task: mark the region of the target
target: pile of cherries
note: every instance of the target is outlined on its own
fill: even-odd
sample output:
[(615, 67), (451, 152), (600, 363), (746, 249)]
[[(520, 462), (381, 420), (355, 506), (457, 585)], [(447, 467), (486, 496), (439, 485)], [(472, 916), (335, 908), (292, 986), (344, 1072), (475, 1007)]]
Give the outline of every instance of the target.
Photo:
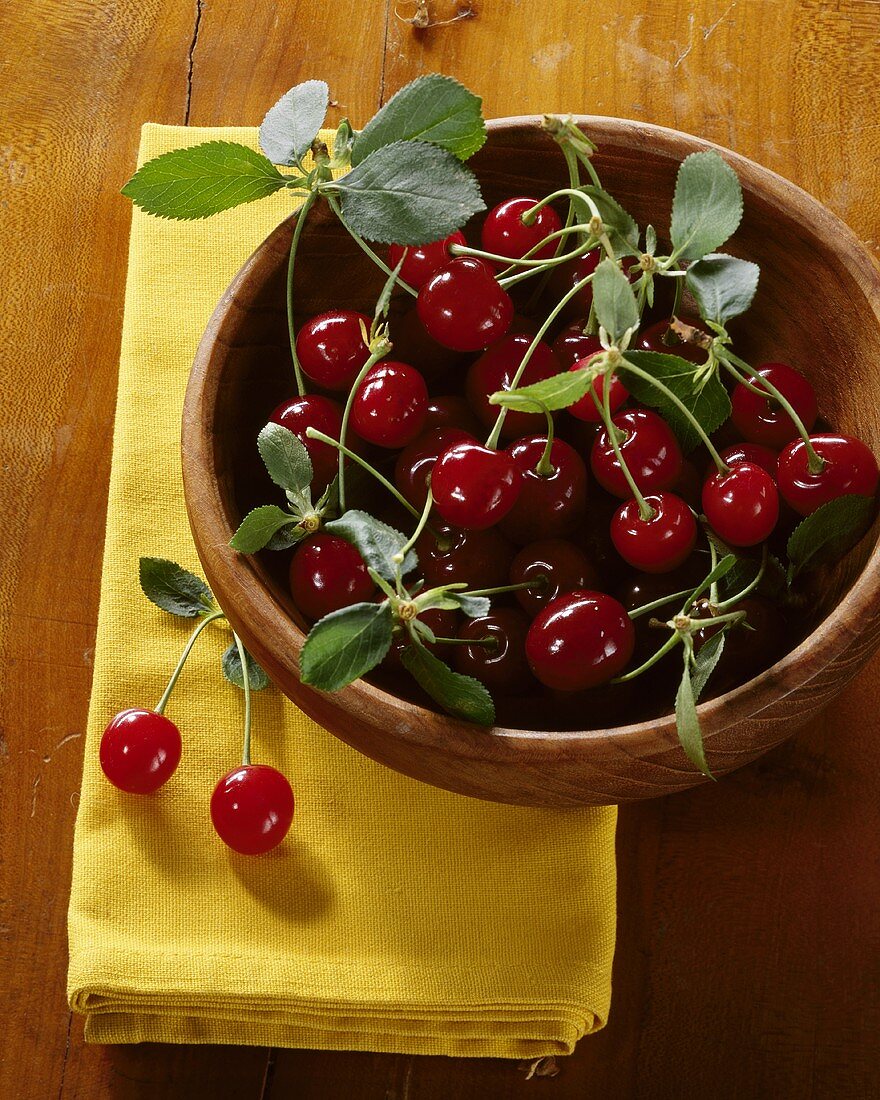
[[(751, 548), (786, 537), (798, 519), (843, 494), (875, 495), (879, 471), (871, 450), (854, 438), (823, 430), (809, 438), (824, 466), (812, 473), (808, 448), (791, 416), (757, 379), (733, 385), (731, 420), (713, 437), (727, 471), (718, 473), (702, 448), (686, 459), (671, 427), (655, 410), (637, 405), (618, 376), (597, 377), (593, 391), (555, 417), (550, 442), (546, 415), (508, 409), (498, 432), (492, 433), (499, 410), (489, 396), (510, 386), (538, 327), (497, 280), (500, 263), (455, 252), (467, 241), (458, 231), (444, 240), (416, 248), (391, 247), (388, 261), (418, 294), (414, 309), (392, 318), (390, 332), (395, 358), (373, 365), (352, 397), (346, 443), (392, 479), (400, 493), (418, 511), (433, 494), (430, 524), (418, 540), (418, 575), (425, 588), (462, 581), (472, 590), (507, 589), (493, 597), (493, 610), (477, 619), (433, 609), (422, 616), (441, 641), (431, 648), (459, 671), (480, 679), (496, 697), (583, 691), (607, 684), (626, 669), (640, 645), (630, 612), (636, 594), (646, 603), (698, 583), (709, 570), (708, 546), (698, 516), (731, 547)], [(337, 449), (306, 434), (310, 426), (338, 440), (343, 423), (343, 401), (370, 354), (363, 336), (371, 319), (352, 310), (334, 309), (308, 320), (299, 330), (295, 347), (304, 374), (320, 391), (282, 403), (270, 418), (294, 432), (310, 452), (317, 490), (325, 487), (337, 471)], [(302, 541), (291, 555), (290, 582), (294, 602), (307, 621), (380, 596), (357, 549), (339, 537), (322, 531)], [(545, 205), (528, 225), (522, 219), (537, 200), (518, 196), (493, 208), (482, 227), (481, 250), (510, 259), (551, 257), (556, 244), (530, 252), (562, 224), (554, 208)], [(592, 292), (588, 284), (571, 301), (581, 315), (537, 345), (517, 386), (521, 387), (585, 365), (603, 350), (598, 338), (586, 332)], [(753, 593), (742, 606), (759, 631), (731, 630), (746, 637), (752, 658), (743, 661), (744, 679), (756, 672), (755, 652), (768, 664), (778, 656), (783, 635), (778, 610)], [(669, 302), (660, 291), (653, 318), (648, 314), (632, 346), (703, 363), (708, 353), (696, 344), (680, 342), (670, 330)], [(818, 424), (818, 406), (811, 382), (785, 362), (760, 366), (759, 375), (785, 397), (809, 433)], [(598, 249), (554, 268), (546, 292), (553, 300), (597, 267)], [(389, 498), (363, 504), (406, 530), (414, 521)], [(617, 441), (611, 440), (599, 409), (605, 387)], [(386, 669), (398, 669), (401, 641), (383, 662)], [(634, 495), (620, 458), (650, 509), (650, 517)], [(704, 598), (692, 615), (712, 614)]]

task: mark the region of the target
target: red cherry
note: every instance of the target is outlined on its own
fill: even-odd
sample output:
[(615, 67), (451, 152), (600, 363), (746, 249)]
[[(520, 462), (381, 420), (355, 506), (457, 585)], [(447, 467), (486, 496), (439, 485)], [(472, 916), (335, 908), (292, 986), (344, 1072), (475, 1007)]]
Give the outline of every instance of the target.
[(367, 360), (370, 353), (363, 336), (361, 322), (369, 333), (371, 319), (364, 314), (349, 310), (332, 310), (312, 318), (301, 327), (296, 337), (297, 356), (304, 372), (308, 378), (327, 389), (334, 390), (346, 390), (351, 386), (358, 372)]
[(567, 692), (595, 687), (608, 682), (622, 671), (630, 659), (635, 645), (635, 632), (633, 624), (622, 605), (612, 597), (596, 591), (579, 590), (560, 597), (547, 606), (532, 622), (526, 640), (526, 655), (535, 676), (548, 687)]
[(601, 343), (598, 336), (584, 334), (585, 321), (579, 321), (568, 325), (562, 330), (553, 342), (552, 349), (556, 356), (562, 370), (572, 366), (581, 360), (590, 358), (594, 354), (603, 350)]
[(429, 399), (423, 433), (439, 428), (458, 428), (475, 436), (480, 432), (480, 425), (464, 398), (456, 395), (445, 395), (438, 397), (434, 397)]
[(417, 370), (407, 364), (394, 361), (383, 361), (372, 367), (365, 376), (352, 401), (350, 423), (355, 432), (364, 440), (383, 447), (400, 448), (412, 441), (421, 431), (427, 413), (428, 395), (424, 380)]
[(178, 728), (167, 718), (153, 711), (139, 708), (131, 708), (118, 713), (107, 726), (101, 738), (99, 754), (100, 763), (106, 777), (116, 787), (129, 793), (152, 793), (168, 780), (177, 768), (181, 755), (181, 737)]
[[(643, 492), (654, 492), (671, 487), (681, 474), (683, 458), (677, 439), (668, 424), (654, 412), (640, 408), (620, 412), (612, 417), (612, 423), (627, 435), (620, 445), (622, 456), (638, 488)], [(631, 490), (617, 460), (607, 432), (603, 427), (596, 438), (591, 451), (591, 465), (593, 473), (600, 485), (612, 494), (625, 499), (631, 497)]]
[(513, 304), (509, 296), (497, 282), (491, 267), (480, 260), (468, 257), (462, 257), (452, 261), (429, 279), (419, 292), (417, 303), (418, 314), (427, 332), (443, 346), (462, 352), (481, 350), (502, 337), (509, 329), (513, 315)]
[(306, 429), (312, 427), (333, 438), (338, 440), (341, 432), (343, 410), (337, 402), (325, 396), (311, 394), (292, 399), (279, 405), (270, 416), (270, 421), (287, 428), (303, 443), (309, 455), (313, 470), (313, 487), (322, 489), (326, 487), (338, 471), (338, 452), (330, 445), (306, 436)]
[(620, 556), (629, 564), (642, 572), (665, 573), (675, 569), (687, 559), (695, 546), (697, 535), (697, 524), (691, 509), (680, 497), (668, 492), (661, 492), (644, 498), (655, 514), (649, 519), (642, 521), (637, 501), (631, 500), (620, 506), (611, 523), (611, 538)]
[(498, 587), (507, 584), (509, 567), (514, 555), (514, 548), (499, 532), (497, 528), (476, 531), (435, 524), (440, 542), (427, 530), (421, 535), (416, 545), (420, 568), (427, 588), (463, 581), (473, 590)]
[[(637, 350), (646, 350), (664, 354), (674, 355), (696, 364), (704, 364), (707, 359), (707, 351), (695, 344), (684, 342), (670, 329), (670, 319), (665, 319), (650, 326), (637, 336)], [(694, 318), (682, 316), (680, 320), (691, 326), (702, 330), (702, 322)]]
[[(582, 398), (567, 408), (569, 412), (578, 419), (590, 423), (602, 423), (602, 416), (589, 392)], [(616, 374), (611, 374), (608, 380), (610, 389), (609, 396), (611, 413), (616, 412), (625, 402), (629, 396), (629, 392)], [(594, 393), (601, 406), (604, 399), (604, 388), (607, 379), (600, 376), (594, 379), (592, 387)], [(579, 360), (571, 366), (570, 371), (579, 370), (588, 366), (593, 356)]]
[[(732, 466), (747, 462), (760, 466), (775, 480), (777, 475), (778, 460), (779, 456), (777, 452), (763, 445), (754, 443), (739, 443), (731, 446), (720, 452), (720, 456), (726, 465)], [(712, 465), (706, 476), (711, 476), (716, 471)]]
[(520, 610), (512, 608), (498, 608), (485, 615), (469, 620), (458, 632), (458, 638), (474, 641), (490, 638), (495, 644), (491, 647), (483, 645), (456, 645), (452, 654), (454, 666), (459, 673), (474, 677), (485, 685), (493, 694), (506, 695), (523, 694), (534, 682), (525, 654), (525, 641), (528, 629), (528, 621)]
[(431, 485), (437, 509), (442, 518), (452, 525), (477, 530), (493, 526), (506, 516), (515, 504), (522, 487), (522, 479), (518, 466), (505, 451), (495, 451), (476, 443), (461, 442), (449, 447), (439, 457), (432, 472)]
[(592, 589), (598, 584), (599, 578), (596, 570), (586, 553), (566, 539), (548, 539), (533, 542), (519, 551), (511, 564), (509, 579), (509, 584), (519, 584), (540, 578), (545, 581), (540, 585), (515, 591), (516, 599), (528, 614), (534, 615), (562, 595), (578, 589)]
[(723, 541), (733, 546), (752, 546), (765, 540), (773, 531), (779, 515), (779, 503), (776, 485), (766, 470), (756, 464), (745, 462), (734, 466), (727, 474), (716, 473), (704, 483), (702, 498), (703, 510), (710, 525)]
[(405, 254), (400, 272), (401, 278), (417, 290), (433, 275), (454, 258), (448, 247), (453, 244), (466, 245), (466, 239), (460, 231), (456, 230), (444, 239), (418, 246), (391, 245), (389, 249), (389, 266), (395, 268)]
[[(534, 338), (524, 334), (508, 335), (493, 345), (474, 362), (467, 375), (466, 390), (468, 402), (485, 428), (491, 429), (498, 415), (501, 407), (489, 404), (489, 396), (499, 390), (510, 389), (512, 380)], [(517, 386), (526, 386), (560, 373), (559, 363), (547, 344), (539, 341)], [(507, 410), (501, 435), (508, 440), (540, 429), (547, 424), (544, 414)]]
[(445, 427), (424, 432), (404, 449), (398, 457), (395, 468), (395, 484), (407, 500), (417, 508), (422, 509), (426, 501), (430, 475), (439, 455), (454, 443), (465, 441), (477, 442), (469, 432), (456, 427)]
[[(526, 197), (515, 197), (504, 201), (493, 208), (486, 217), (481, 232), (481, 243), (484, 251), (514, 259), (520, 259), (549, 235), (562, 228), (561, 219), (550, 205), (540, 208), (530, 225), (523, 222), (523, 216), (536, 205), (537, 200)], [(529, 259), (547, 259), (555, 255), (557, 241), (549, 243), (538, 251), (530, 254)]]
[(318, 533), (302, 541), (295, 550), (290, 565), (290, 587), (295, 604), (301, 613), (309, 619), (317, 620), (332, 612), (355, 603), (369, 601), (376, 590), (360, 553), (352, 544), (337, 536), (327, 533)]
[(228, 847), (241, 854), (251, 855), (264, 854), (281, 843), (290, 828), (294, 811), (294, 796), (287, 778), (271, 766), (250, 764), (240, 766), (230, 771), (217, 783), (210, 801), (210, 813), (215, 830)]
[(801, 438), (787, 446), (779, 456), (778, 475), (779, 490), (789, 505), (802, 515), (809, 515), (824, 504), (843, 495), (854, 494), (873, 497), (877, 491), (878, 479), (878, 467), (876, 459), (868, 447), (857, 438), (836, 434), (821, 434), (810, 437), (814, 450), (826, 463), (819, 474), (810, 474), (806, 446)]
[(555, 538), (570, 532), (586, 511), (587, 475), (584, 462), (573, 448), (561, 439), (554, 438), (551, 448), (550, 459), (553, 469), (547, 476), (535, 472), (546, 447), (547, 435), (535, 435), (520, 440), (508, 447), (507, 452), (516, 464), (522, 476), (522, 487), (516, 502), (502, 522), (502, 532), (516, 543), (525, 544), (540, 538)]
[[(738, 431), (751, 442), (779, 449), (799, 435), (798, 427), (773, 397), (763, 397), (748, 385), (741, 383), (734, 388), (731, 398), (732, 408), (731, 418)], [(811, 383), (795, 369), (783, 363), (767, 363), (758, 369), (761, 377), (766, 378), (790, 403), (808, 431), (814, 426), (818, 413), (817, 397)], [(761, 383), (755, 380), (754, 385), (762, 389)]]

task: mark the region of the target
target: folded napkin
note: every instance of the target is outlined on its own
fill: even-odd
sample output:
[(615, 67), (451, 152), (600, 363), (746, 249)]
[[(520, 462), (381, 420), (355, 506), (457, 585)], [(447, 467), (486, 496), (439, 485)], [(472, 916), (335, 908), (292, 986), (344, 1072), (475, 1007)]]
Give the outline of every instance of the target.
[[(86, 1039), (96, 1042), (202, 1042), (521, 1058), (570, 1053), (579, 1037), (604, 1026), (609, 1006), (615, 923), (614, 809), (546, 810), (492, 804), (432, 788), (378, 765), (337, 740), (271, 688), (254, 697), (253, 760), (274, 765), (289, 777), (298, 802), (293, 826), (284, 844), (264, 857), (237, 856), (212, 831), (208, 801), (216, 780), (241, 759), (242, 696), (219, 676), (219, 656), (229, 639), (225, 626), (209, 627), (193, 654), (167, 709), (183, 734), (183, 759), (174, 777), (154, 796), (125, 795), (105, 781), (98, 763), (98, 740), (109, 717), (126, 706), (154, 706), (192, 625), (160, 612), (139, 593), (138, 556), (163, 555), (199, 572), (183, 505), (178, 441), (183, 393), (195, 349), (215, 303), (246, 257), (290, 210), (291, 191), (205, 220), (186, 224), (133, 214), (95, 671), (75, 843), (69, 922), (69, 1004), (86, 1016)], [(141, 160), (212, 138), (257, 144), (255, 129), (190, 129), (147, 124), (142, 133)]]

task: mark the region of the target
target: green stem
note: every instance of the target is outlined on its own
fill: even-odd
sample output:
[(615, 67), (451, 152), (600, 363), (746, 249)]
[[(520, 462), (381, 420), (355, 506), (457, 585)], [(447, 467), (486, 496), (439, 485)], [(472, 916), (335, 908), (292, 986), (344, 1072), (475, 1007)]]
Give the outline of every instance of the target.
[(545, 574), (537, 574), (531, 580), (518, 583), (479, 590), (468, 591), (461, 593), (463, 595), (477, 597), (487, 597), (538, 587), (546, 587), (549, 583), (549, 577)]
[(689, 595), (693, 590), (689, 589), (672, 593), (628, 612), (629, 618), (634, 619), (658, 609), (666, 604), (673, 602)]
[[(737, 356), (727, 348), (721, 347), (716, 351), (716, 355), (725, 366), (734, 378), (763, 397), (772, 396), (793, 421), (807, 449), (809, 472), (814, 475), (821, 473), (825, 466), (825, 460), (816, 453), (805, 425), (787, 398), (766, 378), (755, 368)], [(758, 379), (760, 386), (753, 385), (752, 379)], [(750, 377), (744, 378), (740, 372), (744, 372)]]
[(542, 407), (547, 421), (547, 441), (541, 457), (535, 469), (537, 475), (543, 477), (550, 477), (554, 475), (556, 470), (551, 461), (551, 454), (554, 441), (554, 429), (555, 427), (553, 417), (549, 409), (545, 406)]
[(709, 453), (718, 472), (723, 474), (729, 472), (729, 468), (721, 458), (709, 437), (691, 411), (669, 387), (649, 373), (631, 362), (624, 357), (623, 368), (650, 384), (668, 400), (677, 407), (694, 429)]
[(413, 533), (409, 539), (399, 551), (394, 556), (393, 560), (398, 565), (402, 564), (407, 554), (416, 543), (427, 525), (428, 518), (433, 505), (433, 495), (430, 486), (427, 493), (426, 501), (417, 525)]
[(764, 576), (768, 559), (768, 555), (766, 543), (763, 548), (761, 564), (759, 570), (754, 579), (737, 594), (723, 601), (719, 602), (711, 601), (717, 611), (723, 611), (727, 608), (734, 605), (745, 597), (751, 592), (757, 588)]
[(250, 748), (251, 738), (251, 692), (249, 679), (248, 658), (245, 648), (237, 633), (233, 632), (233, 636), (239, 655), (242, 667), (245, 705), (244, 726), (244, 734), (242, 764), (246, 766), (251, 764)]
[[(364, 240), (360, 235), (356, 233), (344, 219), (339, 204), (332, 195), (326, 194), (328, 203), (342, 225), (366, 255), (388, 276), (394, 275), (394, 271)], [(418, 291), (398, 276), (396, 280), (397, 285), (413, 297), (418, 297)]]
[[(580, 179), (577, 159), (570, 146), (562, 145), (562, 151), (565, 158), (568, 170), (570, 187), (574, 190), (579, 189)], [(524, 309), (527, 314), (535, 308), (547, 286), (551, 275), (551, 269), (548, 267), (538, 281)], [(576, 220), (576, 213), (574, 199), (570, 197), (568, 204), (566, 218), (563, 229), (567, 231)], [(561, 235), (553, 255), (554, 263), (573, 258), (571, 254), (567, 257), (563, 254), (565, 240)], [(584, 245), (590, 243), (588, 238)]]
[(497, 648), (498, 644), (497, 639), (488, 635), (479, 639), (459, 638), (435, 637), (433, 644), (480, 646), (488, 648)]
[(293, 294), (295, 259), (302, 231), (309, 211), (317, 197), (317, 193), (310, 191), (299, 209), (290, 248), (287, 273), (286, 292), (288, 332), (298, 395), (303, 396), (306, 392), (302, 370), (296, 350), (296, 336), (294, 322)]
[[(619, 440), (620, 432), (613, 422), (610, 404), (610, 374), (606, 373), (603, 377), (603, 397), (600, 411), (604, 425), (617, 461), (635, 499), (639, 508), (640, 519), (644, 522), (648, 522), (655, 516), (655, 510), (648, 504), (636, 483), (623, 456)], [(594, 393), (592, 385), (589, 391)]]
[(310, 438), (318, 440), (337, 449), (339, 453), (353, 461), (370, 474), (391, 493), (406, 510), (417, 519), (420, 518), (421, 513), (403, 496), (395, 486), (363, 458), (337, 440), (315, 428), (308, 427), (305, 434)]
[(189, 639), (173, 672), (162, 696), (154, 710), (156, 714), (163, 714), (166, 706), (184, 666), (197, 639), (208, 624), (220, 618), (226, 617), (221, 609), (209, 614), (196, 626)]
[[(542, 269), (576, 258), (595, 247), (595, 241), (583, 224), (566, 226), (549, 234), (535, 245), (522, 258), (513, 258), (458, 244), (450, 245), (449, 252), (456, 257), (464, 256), (482, 259), (495, 264), (506, 264), (508, 268), (498, 274), (499, 281), (503, 278), (509, 270), (519, 267), (534, 269)], [(535, 252), (556, 241), (559, 248), (568, 236), (585, 234), (585, 242), (569, 253), (545, 259), (528, 258)]]
[(370, 369), (387, 354), (387, 347), (380, 352), (371, 354), (360, 370), (349, 391), (344, 408), (339, 440), (340, 446), (338, 457), (338, 485), (340, 512), (345, 512), (345, 466), (343, 449), (347, 436), (347, 429), (354, 398), (359, 388)]
[[(710, 558), (710, 573), (715, 571), (718, 561), (717, 548), (712, 538), (708, 539)], [(719, 592), (717, 580), (710, 583), (709, 594), (709, 599), (711, 604), (715, 605), (718, 600)]]
[(655, 665), (677, 644), (681, 641), (681, 636), (675, 631), (654, 654), (638, 668), (616, 678), (611, 681), (612, 684), (618, 684), (627, 682), (637, 677)]
[[(539, 345), (543, 337), (567, 303), (586, 286), (592, 281), (594, 275), (592, 273), (577, 283), (568, 291), (551, 311), (536, 333), (508, 387), (511, 391), (517, 387), (525, 371), (532, 356)], [(507, 411), (506, 407), (502, 407), (486, 443), (486, 447), (493, 450), (497, 448), (501, 430)]]

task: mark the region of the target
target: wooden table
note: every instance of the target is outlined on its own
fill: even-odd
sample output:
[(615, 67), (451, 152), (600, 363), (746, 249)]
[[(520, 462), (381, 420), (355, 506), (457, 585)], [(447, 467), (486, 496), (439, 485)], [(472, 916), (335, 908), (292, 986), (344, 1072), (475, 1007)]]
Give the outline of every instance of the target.
[[(619, 830), (620, 922), (611, 1023), (582, 1043), (553, 1080), (530, 1080), (516, 1063), (238, 1048), (88, 1047), (64, 1000), (69, 867), (94, 640), (130, 207), (117, 191), (132, 169), (142, 120), (203, 125), (258, 122), (269, 103), (300, 78), (327, 77), (340, 111), (361, 123), (398, 87), (425, 70), (451, 73), (484, 94), (486, 115), (568, 110), (621, 115), (674, 126), (728, 145), (791, 178), (829, 205), (878, 251), (880, 6), (877, 0), (607, 0), (437, 0), (418, 9), (408, 0), (354, 3), (133, 0), (10, 0), (0, 11), (0, 225), (3, 231), (0, 561), (2, 834), (0, 987), (7, 1001), (0, 1051), (0, 1097), (25, 1097), (462, 1098), (477, 1097), (864, 1098), (880, 1095), (880, 723), (876, 661), (837, 706), (790, 744), (714, 787), (622, 811)], [(437, 23), (424, 30), (408, 22), (421, 11)]]

